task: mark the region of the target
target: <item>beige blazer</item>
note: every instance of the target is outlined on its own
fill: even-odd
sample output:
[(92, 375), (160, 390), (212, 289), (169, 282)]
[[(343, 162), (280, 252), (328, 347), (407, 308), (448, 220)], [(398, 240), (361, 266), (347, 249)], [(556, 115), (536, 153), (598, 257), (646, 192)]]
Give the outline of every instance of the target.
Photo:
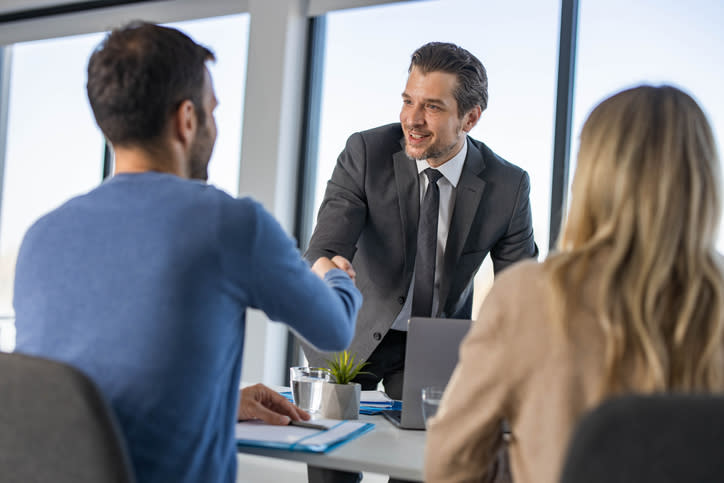
[(581, 414), (598, 402), (596, 395), (603, 373), (604, 348), (603, 335), (586, 305), (593, 292), (590, 281), (568, 324), (570, 337), (566, 338), (551, 315), (549, 286), (543, 272), (545, 265), (533, 262), (521, 262), (500, 275), (483, 305), (479, 316), (461, 346), (460, 359), (442, 401), (437, 417), (431, 421), (425, 457), (425, 481), (430, 482), (461, 482), (486, 481), (490, 467), (503, 443), (501, 439), (501, 420), (508, 420), (513, 431), (509, 448), (511, 469), (514, 483), (556, 483), (570, 434)]

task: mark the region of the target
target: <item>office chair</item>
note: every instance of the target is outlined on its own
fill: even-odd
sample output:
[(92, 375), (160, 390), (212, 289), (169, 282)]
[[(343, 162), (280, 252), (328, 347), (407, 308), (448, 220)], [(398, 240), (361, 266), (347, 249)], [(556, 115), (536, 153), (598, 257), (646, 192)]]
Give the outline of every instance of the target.
[(705, 395), (662, 394), (645, 396), (624, 396), (606, 401), (582, 418), (570, 441), (560, 483), (677, 483), (690, 482), (705, 483), (724, 482), (724, 397)]
[(20, 483), (50, 482), (57, 483), (131, 483), (135, 481), (122, 436), (119, 431), (112, 412), (96, 387), (89, 378), (70, 366), (40, 358), (17, 354), (0, 354), (0, 480), (4, 483)]

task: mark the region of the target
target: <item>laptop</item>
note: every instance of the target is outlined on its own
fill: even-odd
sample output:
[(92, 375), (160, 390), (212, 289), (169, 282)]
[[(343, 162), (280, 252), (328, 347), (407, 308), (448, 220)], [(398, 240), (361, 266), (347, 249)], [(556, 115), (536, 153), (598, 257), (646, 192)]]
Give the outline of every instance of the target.
[(402, 410), (391, 410), (381, 412), (385, 417), (398, 427), (405, 429), (425, 429), (422, 411), (421, 390), (427, 386), (446, 386), (458, 361), (458, 355), (460, 343), (470, 328), (472, 321), (468, 319), (414, 318), (409, 320), (403, 381)]

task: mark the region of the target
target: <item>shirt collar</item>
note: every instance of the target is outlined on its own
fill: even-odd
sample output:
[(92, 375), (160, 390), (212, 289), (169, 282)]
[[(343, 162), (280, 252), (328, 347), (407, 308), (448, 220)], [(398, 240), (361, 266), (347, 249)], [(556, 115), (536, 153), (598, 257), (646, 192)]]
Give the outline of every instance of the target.
[[(456, 187), (460, 179), (468, 148), (466, 139), (462, 147), (455, 156), (435, 169), (439, 170), (452, 186)], [(422, 173), (424, 170), (430, 167), (426, 160), (416, 160), (418, 174)]]

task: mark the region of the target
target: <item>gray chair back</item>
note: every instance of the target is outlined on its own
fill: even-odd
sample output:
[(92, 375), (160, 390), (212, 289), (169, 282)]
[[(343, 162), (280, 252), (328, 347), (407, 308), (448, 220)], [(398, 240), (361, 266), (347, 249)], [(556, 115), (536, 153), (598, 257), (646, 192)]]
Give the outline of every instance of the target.
[(669, 394), (668, 395), (626, 396), (608, 400), (582, 418), (570, 442), (561, 477), (560, 483), (675, 483), (687, 482), (706, 483), (724, 483), (724, 396)]
[(70, 366), (40, 358), (17, 354), (0, 354), (0, 481), (7, 483), (51, 482), (56, 483), (131, 483), (135, 481), (123, 439), (111, 410), (95, 385), (83, 374)]

